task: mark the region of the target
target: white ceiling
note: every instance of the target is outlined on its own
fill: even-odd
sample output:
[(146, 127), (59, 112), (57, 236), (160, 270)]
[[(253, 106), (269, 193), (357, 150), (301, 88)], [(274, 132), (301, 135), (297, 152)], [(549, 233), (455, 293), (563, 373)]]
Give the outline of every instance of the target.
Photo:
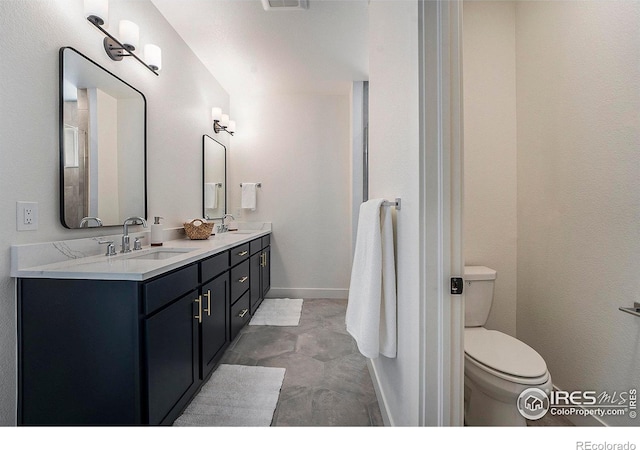
[(368, 0), (309, 0), (309, 9), (293, 11), (265, 11), (260, 0), (151, 0), (154, 4), (230, 95), (277, 93), (348, 93), (351, 80), (368, 80)]

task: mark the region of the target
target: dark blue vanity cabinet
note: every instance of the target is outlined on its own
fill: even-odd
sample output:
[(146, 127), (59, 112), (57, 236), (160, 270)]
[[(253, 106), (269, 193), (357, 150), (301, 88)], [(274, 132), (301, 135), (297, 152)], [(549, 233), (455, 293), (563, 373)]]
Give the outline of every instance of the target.
[[(250, 318), (251, 275), (250, 270), (250, 242), (145, 281), (18, 278), (18, 425), (172, 425), (214, 370), (228, 345)], [(265, 280), (264, 267), (259, 277)], [(262, 284), (259, 292), (265, 292)]]
[(251, 282), (250, 305), (250, 313), (253, 315), (262, 302), (270, 288), (270, 236), (268, 235), (250, 242), (250, 276)]

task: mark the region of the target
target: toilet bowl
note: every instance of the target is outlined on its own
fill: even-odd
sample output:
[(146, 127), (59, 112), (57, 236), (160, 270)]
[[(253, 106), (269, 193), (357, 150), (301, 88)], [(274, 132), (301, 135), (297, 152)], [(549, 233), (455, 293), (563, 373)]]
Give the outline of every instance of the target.
[(552, 389), (551, 377), (544, 360), (533, 348), (515, 338), (500, 332), (484, 328), (493, 298), (493, 286), (497, 271), (483, 266), (465, 266), (465, 360), (464, 376), (465, 394), (465, 424), (471, 426), (493, 425), (498, 426), (526, 426), (525, 418), (518, 409), (517, 401), (521, 393), (528, 388), (537, 388), (547, 393)]

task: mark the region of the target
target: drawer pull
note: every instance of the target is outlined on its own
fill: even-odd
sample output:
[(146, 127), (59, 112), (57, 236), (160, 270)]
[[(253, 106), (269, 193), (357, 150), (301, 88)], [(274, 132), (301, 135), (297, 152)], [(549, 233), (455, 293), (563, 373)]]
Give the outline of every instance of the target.
[(238, 317), (242, 318), (247, 314), (248, 310), (249, 309), (243, 309), (238, 315)]
[(198, 303), (198, 315), (193, 317), (195, 318), (193, 319), (197, 319), (199, 323), (202, 323), (202, 298), (200, 295), (198, 298), (194, 300), (194, 301)]
[(244, 276), (237, 281), (240, 283), (244, 283), (248, 278), (248, 276)]
[(202, 295), (207, 298), (207, 306), (204, 310), (207, 314), (209, 317), (211, 314), (211, 304), (210, 306), (211, 300), (211, 293), (209, 289), (206, 293)]
[(248, 254), (248, 251), (243, 251), (239, 253), (236, 254), (239, 256), (244, 256)]

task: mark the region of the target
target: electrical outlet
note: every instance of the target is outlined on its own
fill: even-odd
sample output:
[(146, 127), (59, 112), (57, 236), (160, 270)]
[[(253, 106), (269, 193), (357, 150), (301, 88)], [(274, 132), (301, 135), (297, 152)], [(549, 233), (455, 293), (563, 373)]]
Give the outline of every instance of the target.
[(18, 231), (23, 231), (38, 230), (38, 202), (26, 202), (18, 201), (16, 205), (16, 223)]

